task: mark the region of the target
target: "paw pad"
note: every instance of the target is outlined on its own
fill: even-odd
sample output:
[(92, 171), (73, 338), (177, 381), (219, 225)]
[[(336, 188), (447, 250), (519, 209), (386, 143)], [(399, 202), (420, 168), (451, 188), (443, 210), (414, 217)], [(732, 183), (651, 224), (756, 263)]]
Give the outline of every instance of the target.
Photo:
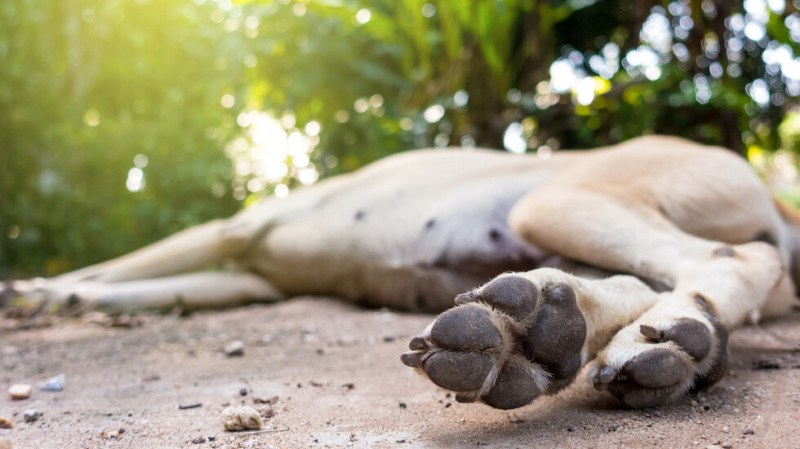
[(544, 289), (544, 299), (537, 316), (537, 322), (528, 333), (523, 341), (524, 352), (527, 358), (545, 366), (556, 379), (567, 379), (575, 375), (581, 366), (581, 349), (586, 337), (586, 322), (578, 307), (574, 292), (567, 284), (559, 283)]
[(517, 321), (523, 321), (533, 314), (537, 302), (538, 288), (530, 281), (517, 275), (499, 278), (488, 284), (482, 289), (479, 295), (473, 292), (468, 293), (457, 296), (454, 302), (458, 305), (476, 301), (480, 301), (490, 305), (496, 309), (501, 311)]
[(512, 364), (500, 373), (495, 384), (489, 392), (483, 397), (483, 401), (489, 406), (500, 409), (511, 409), (521, 407), (531, 402), (541, 394), (530, 369), (525, 362), (516, 364)]
[(442, 351), (434, 353), (424, 361), (424, 369), (431, 381), (443, 388), (458, 392), (480, 390), (485, 380), (489, 375), (494, 365), (493, 359), (489, 356), (484, 354), (467, 352), (459, 352)]
[(493, 407), (503, 409), (517, 408), (529, 403), (544, 392), (551, 393), (564, 386), (575, 377), (582, 364), (582, 350), (586, 337), (586, 322), (577, 305), (577, 300), (573, 289), (564, 283), (554, 283), (541, 290), (531, 281), (521, 276), (501, 276), (478, 290), (458, 296), (456, 300), (457, 307), (442, 313), (425, 333), (411, 340), (409, 347), (411, 351), (400, 356), (403, 363), (422, 370), (436, 385), (456, 392), (456, 398), (461, 402), (472, 402), (480, 400)]
[(475, 306), (467, 306), (448, 310), (440, 315), (433, 326), (430, 333), (430, 339), (439, 347), (460, 351), (475, 350), (485, 350), (493, 348), (501, 348), (503, 344), (502, 336), (491, 320), (486, 310)]
[(672, 351), (664, 348), (656, 348), (637, 355), (629, 361), (618, 371), (608, 366), (602, 367), (594, 379), (594, 387), (599, 390), (607, 390), (626, 406), (633, 408), (641, 408), (657, 405), (667, 400), (689, 373), (688, 369), (679, 356)]
[(711, 333), (705, 325), (697, 320), (689, 318), (684, 318), (679, 320), (672, 326), (662, 331), (660, 331), (650, 326), (644, 325), (640, 326), (640, 332), (652, 342), (656, 343), (672, 341), (696, 361), (702, 360), (709, 354), (711, 347)]

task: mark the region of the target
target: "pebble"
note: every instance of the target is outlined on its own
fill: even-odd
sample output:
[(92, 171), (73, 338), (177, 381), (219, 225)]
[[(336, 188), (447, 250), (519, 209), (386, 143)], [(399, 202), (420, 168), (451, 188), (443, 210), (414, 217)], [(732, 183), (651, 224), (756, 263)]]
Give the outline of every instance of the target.
[(101, 432), (101, 437), (105, 439), (112, 439), (117, 440), (119, 439), (121, 435), (125, 433), (125, 428), (121, 428), (117, 430), (105, 431)]
[(29, 423), (31, 423), (36, 421), (44, 414), (34, 409), (30, 409), (26, 411), (25, 411), (23, 416), (24, 422)]
[(244, 388), (240, 388), (239, 393), (240, 396), (246, 396), (248, 393), (247, 389), (243, 387)]
[(9, 419), (4, 417), (0, 417), (0, 429), (9, 429), (13, 428), (14, 424), (12, 423), (14, 422)]
[(13, 445), (10, 439), (0, 437), (0, 449), (13, 449)]
[(23, 400), (29, 398), (32, 390), (32, 386), (28, 384), (14, 384), (9, 388), (8, 392), (12, 400)]
[(221, 417), (224, 428), (229, 431), (256, 430), (261, 429), (263, 424), (259, 412), (251, 406), (240, 406), (238, 407), (229, 407), (223, 410)]
[(191, 442), (194, 444), (201, 444), (206, 442), (207, 441), (206, 437), (201, 436), (194, 438)]
[(226, 356), (231, 357), (244, 356), (244, 343), (240, 340), (235, 340), (224, 347), (224, 352)]
[(63, 391), (65, 383), (65, 374), (62, 373), (48, 379), (44, 383), (41, 388), (42, 391), (57, 392)]

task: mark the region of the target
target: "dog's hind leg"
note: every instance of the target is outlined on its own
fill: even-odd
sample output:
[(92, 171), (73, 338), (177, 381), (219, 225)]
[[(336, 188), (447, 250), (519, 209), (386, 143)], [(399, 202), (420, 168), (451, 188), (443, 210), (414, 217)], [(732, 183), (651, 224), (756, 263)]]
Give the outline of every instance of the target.
[(94, 307), (121, 312), (125, 310), (146, 309), (166, 310), (181, 303), (184, 308), (197, 308), (230, 306), (260, 299), (275, 299), (282, 296), (267, 281), (247, 272), (223, 271), (216, 272), (210, 271), (226, 261), (234, 260), (246, 251), (255, 233), (233, 220), (215, 220), (210, 222), (192, 227), (126, 255), (55, 277), (12, 281), (9, 290), (13, 296), (62, 305), (59, 310), (78, 305), (84, 310)]
[(43, 288), (30, 287), (28, 292), (33, 298), (45, 301), (60, 311), (100, 310), (113, 313), (128, 312), (142, 309), (167, 311), (176, 307), (187, 310), (228, 307), (260, 301), (275, 301), (285, 297), (280, 291), (260, 276), (245, 272), (219, 271), (207, 271), (148, 279), (109, 283), (90, 281), (77, 281), (64, 282), (52, 280)]
[(153, 244), (117, 258), (58, 276), (54, 280), (61, 283), (83, 281), (91, 281), (107, 283), (156, 278), (171, 275), (199, 271), (236, 256), (245, 250), (250, 236), (231, 224), (231, 220), (216, 220), (189, 228)]

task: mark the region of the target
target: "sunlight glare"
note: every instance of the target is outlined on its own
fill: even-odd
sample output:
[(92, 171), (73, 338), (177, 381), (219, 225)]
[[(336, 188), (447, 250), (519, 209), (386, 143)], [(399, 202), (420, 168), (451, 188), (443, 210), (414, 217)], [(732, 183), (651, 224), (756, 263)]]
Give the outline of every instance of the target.
[(445, 110), (443, 106), (437, 104), (429, 107), (424, 111), (423, 116), (424, 120), (429, 123), (434, 123), (438, 122), (443, 118), (445, 114)]
[(509, 125), (506, 129), (503, 136), (503, 145), (506, 150), (512, 153), (520, 154), (525, 152), (527, 149), (527, 143), (524, 136), (524, 129), (521, 123), (516, 122)]
[(355, 17), (356, 21), (359, 25), (363, 25), (367, 23), (371, 20), (371, 15), (372, 17), (371, 11), (368, 9), (365, 8), (358, 10)]
[(311, 156), (319, 142), (320, 123), (312, 119), (301, 128), (297, 128), (297, 120), (292, 112), (285, 112), (279, 119), (265, 112), (251, 110), (240, 113), (237, 117), (237, 123), (243, 130), (244, 134), (228, 143), (226, 153), (232, 162), (235, 174), (234, 184), (234, 196), (238, 199), (247, 198), (248, 192), (254, 194), (263, 194), (271, 192), (276, 196), (281, 197), (288, 195), (293, 180), (303, 185), (312, 184), (318, 180), (320, 175), (315, 164), (311, 161)]
[(93, 108), (86, 111), (83, 117), (85, 124), (91, 127), (97, 127), (100, 123), (100, 112), (96, 109)]
[(129, 170), (126, 182), (126, 187), (128, 191), (133, 192), (139, 192), (144, 188), (145, 184), (144, 173), (142, 169), (138, 167), (134, 167)]

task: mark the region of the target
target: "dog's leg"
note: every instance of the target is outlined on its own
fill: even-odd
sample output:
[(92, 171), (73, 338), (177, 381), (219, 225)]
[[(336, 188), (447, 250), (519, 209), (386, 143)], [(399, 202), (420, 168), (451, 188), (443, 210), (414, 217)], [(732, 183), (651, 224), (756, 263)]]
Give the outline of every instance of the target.
[(213, 272), (209, 271), (147, 279), (109, 283), (90, 281), (78, 281), (62, 282), (55, 280), (49, 282), (45, 288), (29, 287), (29, 294), (33, 297), (45, 301), (61, 310), (99, 310), (116, 313), (145, 309), (152, 310), (169, 310), (175, 307), (179, 307), (189, 310), (208, 308), (230, 307), (251, 302), (282, 299), (284, 295), (270, 283), (258, 275), (244, 272)]
[(554, 393), (571, 382), (585, 362), (607, 343), (615, 332), (632, 321), (658, 300), (658, 295), (635, 277), (619, 275), (599, 280), (579, 278), (555, 269), (544, 268), (528, 272), (501, 275), (484, 286), (456, 298), (457, 307), (443, 313), (419, 336), (413, 339), (408, 347), (413, 351), (403, 354), (402, 360), (406, 365), (417, 368), (438, 385), (456, 392), (456, 398), (462, 402), (482, 401), (494, 407), (506, 409), (523, 406), (540, 395)]
[(642, 407), (655, 405), (680, 396), (691, 388), (711, 385), (724, 375), (727, 359), (727, 333), (749, 317), (755, 317), (769, 296), (778, 292), (789, 294), (789, 283), (776, 248), (761, 242), (734, 246), (695, 237), (682, 232), (655, 210), (634, 198), (623, 198), (595, 191), (561, 188), (558, 193), (559, 205), (545, 195), (532, 195), (520, 203), (511, 215), (511, 225), (526, 238), (566, 256), (608, 269), (631, 273), (659, 281), (674, 287), (672, 292), (662, 294), (662, 299), (634, 322), (620, 331), (598, 356), (591, 372), (597, 388), (608, 390), (629, 407)]
[(772, 291), (790, 291), (777, 249), (764, 243), (730, 246), (685, 234), (659, 213), (634, 199), (622, 199), (614, 195), (560, 186), (557, 196), (544, 190), (521, 201), (511, 213), (510, 221), (516, 232), (531, 242), (566, 257), (611, 270), (631, 273), (674, 287), (674, 291), (658, 294), (623, 275), (599, 281), (580, 280), (554, 270), (500, 276), (472, 295), (457, 298), (458, 303), (477, 299), (440, 315), (429, 328), (409, 345), (412, 351), (403, 355), (404, 364), (421, 368), (436, 384), (458, 392), (461, 399), (481, 399), (493, 407), (510, 408), (525, 405), (540, 394), (552, 392), (570, 381), (585, 360), (601, 350), (591, 373), (598, 388), (607, 388), (624, 403), (633, 407), (651, 406), (679, 396), (693, 386), (709, 385), (719, 379), (725, 368), (727, 332), (760, 309)]
[(53, 279), (61, 283), (81, 281), (116, 282), (154, 278), (176, 274), (198, 271), (220, 262), (245, 250), (249, 237), (248, 233), (244, 233), (230, 221), (217, 220), (192, 227), (129, 254), (101, 263), (58, 276)]

